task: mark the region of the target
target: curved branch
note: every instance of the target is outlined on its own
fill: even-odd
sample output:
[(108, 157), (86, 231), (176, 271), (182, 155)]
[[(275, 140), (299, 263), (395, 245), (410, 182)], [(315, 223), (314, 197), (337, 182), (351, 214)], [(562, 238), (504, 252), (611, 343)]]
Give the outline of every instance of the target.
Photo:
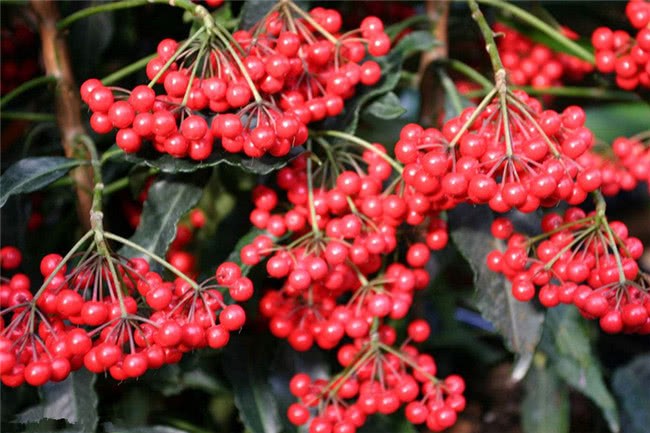
[[(55, 105), (57, 123), (60, 130), (62, 144), (66, 157), (89, 159), (88, 153), (83, 145), (78, 141), (78, 137), (83, 136), (86, 132), (83, 125), (81, 115), (81, 103), (78, 89), (75, 82), (71, 64), (68, 46), (64, 36), (57, 29), (57, 22), (60, 16), (56, 2), (49, 0), (31, 0), (31, 7), (38, 18), (42, 49), (43, 62), (47, 75), (56, 80)], [(77, 204), (77, 212), (80, 221), (85, 228), (90, 228), (89, 216), (92, 204), (93, 176), (92, 166), (87, 165), (76, 168), (70, 173), (76, 186)]]

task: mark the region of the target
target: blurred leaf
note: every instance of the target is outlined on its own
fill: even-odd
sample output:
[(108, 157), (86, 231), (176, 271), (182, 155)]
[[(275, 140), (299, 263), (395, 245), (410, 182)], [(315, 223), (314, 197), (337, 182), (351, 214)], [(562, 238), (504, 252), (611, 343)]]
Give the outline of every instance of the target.
[[(159, 256), (164, 256), (170, 244), (175, 237), (177, 224), (181, 217), (186, 213), (197, 203), (210, 176), (203, 171), (189, 176), (173, 175), (164, 175), (158, 176), (150, 188), (143, 209), (139, 225), (130, 240), (138, 245)], [(126, 246), (121, 249), (120, 254), (130, 257), (143, 256), (142, 254)]]
[(9, 197), (16, 194), (27, 193), (39, 190), (65, 175), (71, 169), (84, 163), (84, 160), (61, 157), (31, 157), (22, 159), (17, 162), (8, 168), (0, 178), (0, 207), (4, 206)]
[(626, 433), (643, 433), (647, 432), (650, 425), (650, 354), (646, 354), (635, 357), (631, 362), (624, 366), (619, 368), (614, 372), (613, 381), (613, 388), (618, 397), (621, 404), (621, 411), (622, 431)]
[(414, 31), (408, 34), (399, 40), (395, 46), (391, 48), (391, 53), (394, 52), (400, 53), (405, 59), (418, 52), (430, 51), (434, 47), (440, 44), (433, 36), (432, 32), (422, 30), (420, 31)]
[(629, 136), (649, 129), (650, 109), (650, 105), (644, 102), (632, 103), (601, 104), (590, 106), (585, 108), (586, 118), (586, 126), (601, 140), (610, 143), (616, 138), (622, 136)]
[(272, 1), (264, 0), (247, 0), (242, 7), (240, 18), (240, 29), (250, 29), (266, 15), (276, 3)]
[(287, 156), (277, 158), (269, 155), (265, 155), (260, 158), (253, 158), (238, 154), (233, 154), (221, 149), (216, 150), (208, 159), (200, 162), (184, 159), (175, 158), (168, 154), (163, 154), (150, 149), (134, 154), (123, 154), (122, 157), (126, 160), (132, 163), (143, 164), (147, 166), (157, 168), (166, 173), (193, 172), (204, 168), (213, 167), (222, 164), (226, 164), (238, 167), (246, 171), (257, 174), (267, 174), (285, 166), (289, 161), (297, 156), (305, 150), (301, 147), (294, 147)]
[(104, 59), (102, 55), (110, 43), (113, 38), (115, 26), (114, 25), (114, 16), (113, 12), (103, 12), (105, 13), (94, 14), (76, 22), (71, 26), (67, 39), (70, 46), (70, 50), (73, 64), (73, 69), (76, 77), (88, 77), (98, 65)]
[(538, 353), (535, 357), (534, 361), (525, 378), (525, 397), (521, 405), (522, 417), (522, 425), (524, 433), (568, 433), (570, 425), (569, 398), (568, 389), (553, 369), (547, 368), (545, 355)]
[(269, 380), (269, 374), (270, 358), (268, 354), (269, 346), (263, 347), (257, 339), (258, 337), (239, 335), (232, 338), (223, 354), (224, 373), (232, 385), (236, 407), (238, 408), (240, 417), (247, 429), (255, 433), (276, 433), (282, 431), (282, 426), (276, 398), (272, 390)]
[(104, 428), (107, 433), (188, 433), (188, 431), (166, 426), (150, 426), (134, 427), (122, 428), (114, 426), (110, 423), (104, 424)]
[(64, 381), (57, 383), (48, 383), (41, 388), (41, 403), (36, 406), (32, 407), (17, 415), (18, 422), (23, 423), (37, 422), (44, 418), (63, 420), (79, 428), (82, 432), (94, 432), (98, 423), (97, 406), (98, 399), (94, 387), (96, 375), (83, 369), (72, 373)]
[(399, 22), (386, 27), (385, 30), (386, 33), (392, 40), (409, 27), (413, 27), (419, 24), (427, 24), (430, 28), (431, 24), (431, 19), (427, 15), (423, 14), (416, 14)]
[(592, 350), (585, 321), (581, 317), (578, 310), (571, 306), (561, 305), (548, 311), (546, 320), (544, 337), (541, 346), (542, 350), (548, 354), (556, 371), (568, 384), (588, 397), (600, 408), (611, 430), (615, 432), (620, 431), (619, 418), (615, 402), (604, 382), (602, 372), (595, 355)]
[(491, 322), (503, 337), (507, 347), (517, 355), (517, 363), (513, 372), (513, 379), (518, 380), (524, 377), (532, 360), (537, 345), (541, 337), (544, 314), (536, 309), (531, 303), (519, 302), (511, 294), (510, 283), (501, 275), (487, 269), (486, 258), (489, 252), (496, 248), (500, 248), (500, 243), (491, 234), (490, 228), (493, 217), (492, 212), (485, 206), (461, 205), (449, 213), (449, 220), (451, 237), (461, 253), (469, 263), (473, 271), (476, 291), (476, 304), (484, 318)]
[(409, 422), (403, 417), (388, 416), (379, 414), (375, 416), (369, 417), (366, 422), (358, 431), (360, 433), (417, 433), (419, 429), (416, 429), (415, 425)]
[(401, 104), (399, 97), (392, 92), (388, 92), (371, 103), (363, 110), (363, 115), (383, 120), (389, 120), (398, 118), (407, 111)]

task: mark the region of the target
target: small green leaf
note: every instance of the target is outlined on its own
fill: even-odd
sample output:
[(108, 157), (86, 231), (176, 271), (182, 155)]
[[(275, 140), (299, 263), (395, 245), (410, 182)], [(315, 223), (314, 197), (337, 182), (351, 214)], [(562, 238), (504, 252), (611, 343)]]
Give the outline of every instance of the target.
[(474, 280), (476, 292), (476, 305), (485, 319), (491, 322), (503, 337), (508, 348), (518, 356), (517, 364), (513, 372), (513, 378), (522, 379), (531, 363), (538, 343), (541, 337), (544, 314), (536, 309), (531, 303), (517, 301), (512, 295), (509, 282), (500, 274), (490, 271), (486, 264), (486, 257), (491, 250), (501, 247), (500, 243), (491, 235), (490, 229), (493, 218), (492, 212), (485, 206), (461, 205), (449, 213), (449, 219), (451, 236), (458, 249), (469, 263), (474, 273)]
[(547, 368), (545, 354), (537, 353), (534, 361), (525, 378), (525, 396), (521, 407), (523, 432), (528, 433), (568, 433), (570, 425), (569, 398), (568, 389), (553, 369)]
[(223, 353), (224, 372), (232, 385), (234, 394), (235, 404), (239, 411), (240, 418), (248, 430), (255, 433), (278, 433), (283, 429), (278, 408), (278, 404), (269, 382), (270, 355), (268, 353), (269, 347), (263, 347), (255, 337), (240, 335), (232, 339)]
[(210, 157), (203, 161), (199, 162), (186, 159), (179, 159), (167, 154), (163, 154), (150, 149), (134, 154), (123, 154), (122, 157), (127, 161), (133, 163), (141, 164), (158, 169), (166, 173), (193, 172), (198, 170), (223, 164), (235, 166), (252, 173), (264, 175), (284, 167), (290, 161), (305, 150), (301, 147), (294, 147), (287, 156), (275, 158), (269, 155), (265, 155), (260, 158), (253, 158), (238, 154), (233, 154), (221, 149), (215, 150)]
[(43, 418), (63, 420), (79, 428), (81, 432), (95, 432), (98, 421), (97, 406), (98, 399), (94, 387), (96, 375), (84, 369), (72, 373), (64, 381), (57, 383), (48, 383), (41, 388), (41, 402), (36, 406), (32, 407), (17, 415), (17, 421), (21, 423), (39, 422)]
[(548, 354), (554, 368), (558, 374), (565, 382), (591, 399), (601, 410), (606, 421), (613, 432), (620, 431), (619, 417), (615, 402), (604, 381), (601, 369), (592, 350), (585, 321), (581, 317), (576, 309), (570, 306), (561, 305), (548, 311), (547, 316), (544, 337), (541, 345), (542, 350)]
[(188, 433), (188, 430), (182, 430), (177, 428), (165, 426), (152, 426), (132, 427), (128, 427), (124, 428), (116, 427), (109, 423), (104, 425), (104, 427), (106, 432), (109, 433)]
[(401, 104), (399, 98), (394, 92), (389, 92), (378, 98), (368, 105), (363, 111), (363, 115), (372, 117), (383, 120), (390, 120), (398, 118), (407, 111)]
[[(160, 256), (164, 255), (176, 234), (176, 229), (179, 219), (197, 203), (210, 176), (205, 173), (196, 173), (190, 176), (172, 175), (160, 175), (150, 187), (138, 227), (130, 240), (149, 251)], [(142, 254), (128, 247), (123, 247), (119, 253), (128, 257), (142, 256)]]
[(27, 193), (39, 190), (65, 175), (71, 169), (84, 163), (85, 161), (78, 159), (71, 159), (63, 157), (28, 157), (20, 160), (8, 168), (0, 178), (0, 207), (4, 206), (9, 197), (16, 194)]
[(613, 388), (621, 404), (622, 431), (629, 433), (642, 433), (647, 432), (650, 425), (650, 354), (646, 354), (635, 357), (631, 362), (615, 371), (613, 378)]

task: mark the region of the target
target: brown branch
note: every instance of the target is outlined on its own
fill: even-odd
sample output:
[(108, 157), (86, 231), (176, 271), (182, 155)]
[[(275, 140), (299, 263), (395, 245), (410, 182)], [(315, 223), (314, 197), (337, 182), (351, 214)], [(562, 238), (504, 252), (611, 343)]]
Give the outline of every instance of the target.
[[(41, 40), (43, 61), (46, 73), (56, 79), (55, 107), (57, 120), (61, 135), (62, 144), (66, 157), (89, 159), (88, 153), (78, 140), (79, 136), (86, 133), (82, 123), (79, 91), (75, 83), (68, 47), (65, 36), (57, 31), (56, 24), (60, 17), (59, 11), (55, 1), (51, 0), (31, 0), (31, 7), (38, 18)], [(70, 174), (76, 186), (77, 204), (77, 211), (80, 222), (86, 228), (90, 228), (89, 216), (92, 204), (93, 176), (92, 166), (88, 165), (74, 169)]]
[(420, 84), (421, 104), (419, 120), (423, 126), (429, 126), (437, 124), (439, 119), (443, 113), (444, 107), (444, 90), (441, 84), (438, 76), (435, 72), (435, 61), (448, 57), (448, 37), (447, 33), (449, 9), (450, 4), (449, 0), (425, 0), (426, 12), (434, 26), (433, 33), (439, 44), (421, 55), (419, 70)]

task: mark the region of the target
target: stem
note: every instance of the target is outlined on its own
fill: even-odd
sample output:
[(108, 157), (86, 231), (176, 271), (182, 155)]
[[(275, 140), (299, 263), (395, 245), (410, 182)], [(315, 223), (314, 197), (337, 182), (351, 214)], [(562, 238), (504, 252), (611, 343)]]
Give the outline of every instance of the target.
[(538, 29), (549, 37), (563, 46), (575, 56), (592, 64), (595, 63), (594, 55), (575, 42), (565, 36), (559, 31), (525, 10), (511, 3), (501, 0), (472, 0), (499, 8), (510, 13), (528, 24)]
[[(76, 138), (85, 133), (81, 115), (81, 102), (78, 88), (75, 82), (70, 58), (69, 49), (64, 36), (57, 28), (57, 22), (60, 16), (56, 1), (32, 0), (30, 4), (38, 19), (41, 40), (42, 56), (46, 74), (56, 82), (55, 103), (57, 121), (61, 135), (61, 143), (66, 157), (87, 159), (87, 153), (79, 147)], [(92, 205), (90, 193), (86, 192), (92, 190), (93, 169), (90, 165), (73, 169), (70, 174), (77, 186), (76, 192), (77, 198), (77, 213), (80, 221), (85, 228), (90, 228), (88, 217)]]
[(0, 99), (0, 108), (2, 108), (6, 105), (11, 101), (25, 92), (42, 85), (56, 82), (56, 78), (47, 75), (35, 78), (23, 83), (10, 92)]
[(315, 29), (320, 33), (330, 42), (335, 45), (339, 44), (338, 43), (338, 39), (333, 36), (312, 18), (309, 14), (304, 11), (297, 5), (291, 1), (286, 3), (295, 11), (300, 15)]
[(486, 51), (488, 52), (495, 74), (500, 70), (505, 70), (499, 55), (496, 43), (494, 39), (494, 34), (492, 30), (480, 9), (477, 0), (469, 0), (469, 6), (472, 12), (472, 18), (477, 24), (486, 44)]
[(169, 68), (191, 43), (195, 40), (206, 30), (205, 27), (201, 27), (178, 47), (174, 54), (167, 61), (160, 70), (152, 79), (147, 86), (151, 88), (157, 83), (160, 78)]
[(481, 102), (476, 108), (470, 117), (461, 128), (449, 144), (449, 148), (455, 146), (458, 141), (463, 134), (467, 131), (472, 124), (489, 104), (497, 93), (497, 89), (495, 86), (484, 98)]
[(112, 73), (101, 79), (102, 83), (107, 86), (116, 82), (127, 76), (128, 76), (143, 69), (151, 59), (155, 58), (157, 54), (153, 54), (147, 56), (128, 65)]
[(400, 175), (403, 171), (403, 167), (397, 162), (385, 153), (379, 152), (376, 148), (366, 141), (359, 138), (350, 134), (344, 132), (332, 130), (322, 131), (323, 135), (335, 137), (340, 138), (359, 145), (362, 147), (375, 153), (391, 165)]
[[(307, 173), (308, 193), (308, 201), (312, 230), (315, 236), (319, 236), (320, 232), (317, 222), (317, 216), (315, 211), (314, 200), (313, 187), (312, 164), (312, 158), (308, 156), (306, 164)], [(308, 142), (307, 148), (310, 153), (311, 151), (311, 142)]]
[(90, 16), (99, 13), (142, 6), (154, 3), (165, 4), (185, 10), (195, 15), (206, 23), (214, 21), (208, 11), (202, 6), (193, 3), (189, 0), (125, 0), (121, 1), (101, 4), (96, 6), (85, 8), (66, 17), (56, 23), (57, 30), (62, 30), (68, 27), (75, 22), (79, 20)]
[(21, 120), (35, 122), (54, 122), (58, 119), (55, 115), (48, 113), (25, 112), (9, 111), (2, 111), (0, 114), (0, 118), (7, 120)]
[[(513, 88), (520, 89), (530, 95), (546, 95), (561, 96), (581, 98), (629, 101), (639, 101), (638, 95), (629, 92), (614, 90), (603, 88), (586, 87), (564, 86), (555, 86), (543, 88), (537, 88), (530, 86), (513, 86)], [(467, 92), (464, 96), (471, 98), (484, 95), (486, 93), (486, 89)], [(450, 62), (458, 62), (454, 60)], [(454, 69), (458, 70), (453, 66)]]
[(157, 255), (122, 237), (109, 232), (105, 232), (104, 236), (109, 239), (119, 242), (126, 246), (131, 248), (149, 257), (177, 276), (190, 284), (195, 290), (199, 290), (198, 284), (193, 280), (168, 262)]

